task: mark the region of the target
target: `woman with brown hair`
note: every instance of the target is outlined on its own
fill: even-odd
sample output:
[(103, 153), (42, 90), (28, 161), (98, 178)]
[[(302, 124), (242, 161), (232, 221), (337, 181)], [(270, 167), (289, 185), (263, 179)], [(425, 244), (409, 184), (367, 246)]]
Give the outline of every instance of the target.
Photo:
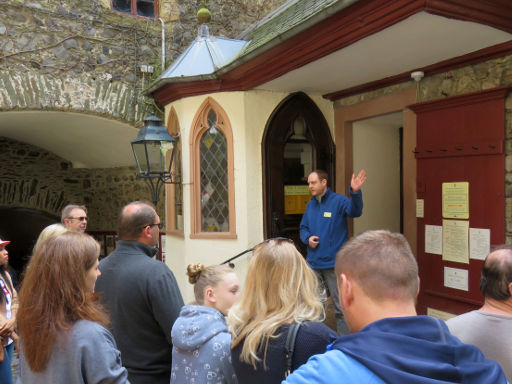
[(12, 384), (11, 361), (14, 345), (13, 340), (16, 336), (14, 329), (16, 320), (17, 302), (17, 294), (15, 290), (10, 276), (6, 269), (8, 265), (8, 251), (4, 248), (11, 242), (0, 239), (0, 350), (0, 383), (5, 384)]
[(99, 245), (91, 236), (81, 233), (68, 231), (48, 238), (35, 252), (29, 264), (20, 292), (20, 304), (18, 314), (18, 328), (21, 346), (19, 374), (19, 383), (24, 384), (85, 383), (120, 384), (128, 383), (126, 369), (122, 367), (120, 355), (112, 335), (105, 327), (108, 322), (108, 318), (99, 303), (98, 297), (94, 294), (95, 281), (100, 274), (98, 267)]
[[(309, 357), (326, 351), (326, 346), (336, 339), (336, 334), (321, 322), (324, 318), (324, 310), (318, 290), (318, 283), (315, 273), (307, 264), (290, 239), (278, 238), (268, 240), (256, 246), (253, 251), (253, 256), (249, 264), (245, 285), (238, 301), (229, 312), (227, 321), (232, 333), (232, 363), (239, 382), (244, 384), (281, 383), (288, 369), (292, 371), (307, 361)], [(286, 338), (293, 322), (301, 324), (296, 335), (291, 364), (288, 368), (285, 352)]]

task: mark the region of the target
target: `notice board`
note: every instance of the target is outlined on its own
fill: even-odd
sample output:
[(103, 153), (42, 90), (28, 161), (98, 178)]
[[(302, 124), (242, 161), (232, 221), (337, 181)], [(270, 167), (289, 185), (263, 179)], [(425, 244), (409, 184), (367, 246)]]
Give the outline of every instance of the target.
[[(417, 199), (422, 200), (422, 214), (417, 217), (418, 260), (421, 283), (421, 288), (418, 300), (418, 313), (423, 314), (434, 311), (458, 314), (478, 308), (484, 301), (479, 289), (482, 260), (469, 258), (469, 234), (482, 234), (480, 238), (473, 236), (480, 244), (485, 242), (485, 236), (490, 236), (490, 246), (500, 245), (505, 242), (505, 98), (510, 89), (506, 87), (421, 103), (410, 106), (417, 116), (417, 145), (415, 151), (417, 163)], [(443, 227), (444, 234), (445, 248), (440, 244), (443, 240)], [(427, 233), (427, 244), (425, 244), (425, 233)], [(467, 236), (468, 243), (464, 243)]]

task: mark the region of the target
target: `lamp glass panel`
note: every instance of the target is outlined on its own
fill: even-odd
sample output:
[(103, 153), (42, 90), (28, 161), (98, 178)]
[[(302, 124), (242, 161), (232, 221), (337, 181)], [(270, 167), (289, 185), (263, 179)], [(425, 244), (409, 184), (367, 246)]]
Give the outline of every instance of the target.
[(146, 145), (149, 161), (149, 173), (159, 173), (166, 172), (165, 152), (161, 151), (161, 145), (159, 141), (155, 141), (151, 142), (147, 142)]
[(145, 144), (143, 143), (133, 143), (132, 146), (136, 160), (136, 162), (138, 169), (139, 174), (143, 174), (147, 172), (148, 170), (148, 163), (146, 157), (146, 153)]

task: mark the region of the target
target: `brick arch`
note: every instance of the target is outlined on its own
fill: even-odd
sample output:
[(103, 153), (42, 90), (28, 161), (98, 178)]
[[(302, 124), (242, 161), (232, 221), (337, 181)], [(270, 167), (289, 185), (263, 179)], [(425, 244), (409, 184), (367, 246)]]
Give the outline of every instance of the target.
[(139, 93), (134, 89), (132, 84), (120, 82), (112, 82), (104, 76), (93, 77), (87, 74), (77, 77), (56, 78), (42, 75), (33, 71), (25, 72), (6, 72), (0, 73), (0, 110), (56, 110), (88, 113), (111, 117), (129, 122), (142, 121), (149, 108), (141, 96), (137, 97)]

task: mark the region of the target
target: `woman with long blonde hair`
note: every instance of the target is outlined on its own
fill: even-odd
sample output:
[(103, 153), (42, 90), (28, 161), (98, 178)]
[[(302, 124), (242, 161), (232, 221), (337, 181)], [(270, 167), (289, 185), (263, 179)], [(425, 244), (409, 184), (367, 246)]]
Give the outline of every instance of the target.
[(117, 349), (112, 335), (106, 328), (108, 318), (94, 293), (95, 282), (100, 273), (98, 268), (99, 244), (90, 236), (82, 233), (68, 231), (50, 237), (37, 248), (30, 262), (20, 291), (19, 306), (17, 321), (21, 347), (19, 367), (19, 383), (24, 384), (84, 383), (121, 384), (128, 383), (126, 369), (121, 366), (120, 353)]
[(281, 383), (285, 376), (286, 364), (284, 349), (289, 328), (292, 323), (301, 323), (296, 339), (292, 362), (292, 370), (305, 363), (310, 356), (325, 352), (326, 346), (336, 339), (336, 334), (321, 322), (325, 315), (318, 288), (317, 278), (291, 240), (280, 238), (268, 240), (254, 247), (253, 256), (249, 265), (246, 281), (239, 300), (231, 309), (228, 316), (228, 323), (232, 332), (232, 362), (239, 382), (246, 384), (264, 384)]

